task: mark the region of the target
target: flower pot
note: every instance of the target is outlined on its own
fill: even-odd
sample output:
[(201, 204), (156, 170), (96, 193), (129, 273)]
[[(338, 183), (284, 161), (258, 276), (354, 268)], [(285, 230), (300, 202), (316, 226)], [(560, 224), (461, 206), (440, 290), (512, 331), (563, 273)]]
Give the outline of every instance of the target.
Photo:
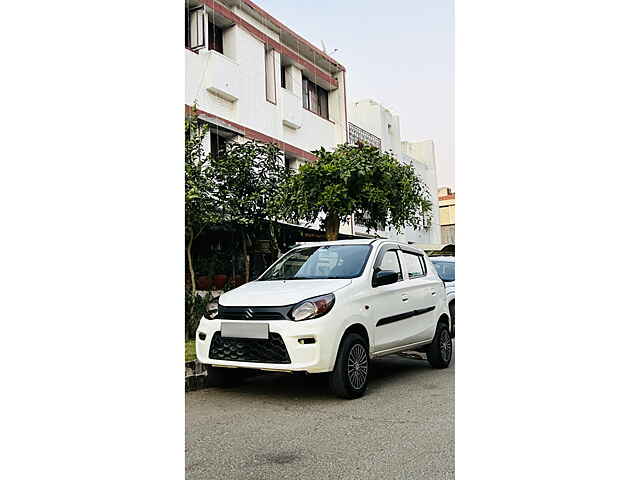
[(213, 283), (215, 287), (219, 290), (223, 289), (226, 283), (228, 276), (224, 274), (218, 274), (213, 277)]

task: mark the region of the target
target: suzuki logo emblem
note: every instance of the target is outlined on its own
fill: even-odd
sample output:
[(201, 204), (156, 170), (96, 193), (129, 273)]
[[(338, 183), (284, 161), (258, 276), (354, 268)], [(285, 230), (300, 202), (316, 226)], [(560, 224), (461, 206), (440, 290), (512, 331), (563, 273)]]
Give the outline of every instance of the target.
[(250, 319), (253, 318), (253, 310), (250, 308), (245, 311), (245, 317), (246, 319)]

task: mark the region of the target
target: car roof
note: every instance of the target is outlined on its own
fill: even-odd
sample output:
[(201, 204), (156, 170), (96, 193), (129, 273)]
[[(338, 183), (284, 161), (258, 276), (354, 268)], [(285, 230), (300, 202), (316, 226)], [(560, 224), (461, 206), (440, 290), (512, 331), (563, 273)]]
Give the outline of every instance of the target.
[(310, 242), (297, 242), (295, 247), (302, 246), (317, 246), (340, 245), (367, 245), (371, 244), (374, 240), (365, 238), (361, 239), (349, 239), (332, 241)]
[(455, 257), (451, 256), (430, 256), (429, 258), (432, 262), (436, 261), (449, 262), (455, 262)]
[(374, 245), (382, 243), (391, 243), (406, 247), (412, 250), (418, 251), (424, 254), (424, 251), (417, 249), (411, 245), (387, 239), (379, 239), (363, 238), (361, 239), (349, 239), (332, 241), (312, 242), (297, 242), (294, 248), (302, 246), (317, 246), (340, 245)]

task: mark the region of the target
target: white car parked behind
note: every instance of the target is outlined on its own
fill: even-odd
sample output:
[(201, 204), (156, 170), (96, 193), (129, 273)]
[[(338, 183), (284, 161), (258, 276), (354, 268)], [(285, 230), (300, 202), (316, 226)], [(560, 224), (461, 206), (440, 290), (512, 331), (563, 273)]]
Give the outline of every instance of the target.
[(432, 262), (437, 270), (440, 277), (445, 284), (446, 293), (452, 324), (452, 329), (451, 336), (455, 338), (455, 257), (451, 256), (437, 256), (429, 258)]
[(196, 335), (196, 350), (198, 361), (207, 365), (209, 386), (222, 386), (244, 369), (316, 373), (329, 372), (331, 389), (340, 397), (355, 398), (364, 394), (368, 383), (370, 359), (407, 350), (424, 350), (430, 363), (434, 368), (447, 368), (452, 356), (451, 324), (444, 286), (435, 269), (423, 251), (393, 241), (364, 239), (306, 244), (289, 251), (256, 280), (223, 294), (219, 299), (218, 311), (209, 310), (201, 320)]

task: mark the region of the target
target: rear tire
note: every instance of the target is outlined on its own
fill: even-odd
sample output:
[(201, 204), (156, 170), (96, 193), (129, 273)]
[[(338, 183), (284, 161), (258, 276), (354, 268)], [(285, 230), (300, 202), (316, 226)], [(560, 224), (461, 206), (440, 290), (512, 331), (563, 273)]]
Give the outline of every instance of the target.
[(432, 343), (427, 346), (426, 352), (427, 358), (432, 367), (440, 369), (448, 367), (452, 358), (453, 348), (452, 338), (446, 323), (442, 322), (437, 325), (436, 332)]
[(208, 387), (216, 387), (221, 388), (231, 386), (239, 382), (243, 375), (242, 369), (215, 367), (206, 364), (206, 369), (207, 373), (205, 381), (205, 385)]
[(369, 374), (369, 354), (367, 345), (363, 337), (355, 333), (350, 333), (342, 339), (335, 362), (334, 369), (329, 376), (329, 383), (331, 391), (340, 398), (353, 399), (361, 397), (365, 392), (367, 387)]

